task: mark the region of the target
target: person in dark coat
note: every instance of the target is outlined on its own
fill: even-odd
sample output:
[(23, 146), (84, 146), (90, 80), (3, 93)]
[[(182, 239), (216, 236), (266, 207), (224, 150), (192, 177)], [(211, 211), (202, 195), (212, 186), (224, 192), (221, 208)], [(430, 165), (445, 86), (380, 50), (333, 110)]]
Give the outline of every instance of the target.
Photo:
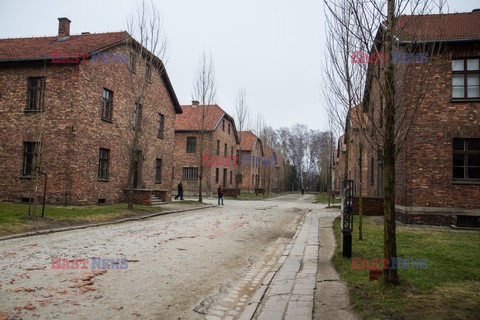
[(304, 195), (304, 190), (305, 192), (304, 188), (301, 188), (301, 194)]
[(176, 197), (175, 195), (175, 200), (177, 200), (180, 196), (180, 200), (184, 200), (183, 195), (183, 185), (181, 181), (180, 182), (177, 187), (178, 193)]
[(223, 200), (223, 188), (221, 184), (220, 184), (217, 190), (218, 194), (218, 204), (219, 206), (221, 202), (221, 205), (224, 205)]

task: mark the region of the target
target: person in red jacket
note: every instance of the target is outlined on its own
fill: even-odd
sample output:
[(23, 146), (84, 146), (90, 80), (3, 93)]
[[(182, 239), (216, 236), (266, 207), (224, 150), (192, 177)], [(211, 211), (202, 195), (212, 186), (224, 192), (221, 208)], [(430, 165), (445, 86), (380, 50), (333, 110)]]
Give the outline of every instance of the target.
[(221, 184), (220, 184), (217, 190), (218, 194), (218, 204), (219, 206), (221, 201), (221, 205), (224, 205), (223, 200), (223, 188)]

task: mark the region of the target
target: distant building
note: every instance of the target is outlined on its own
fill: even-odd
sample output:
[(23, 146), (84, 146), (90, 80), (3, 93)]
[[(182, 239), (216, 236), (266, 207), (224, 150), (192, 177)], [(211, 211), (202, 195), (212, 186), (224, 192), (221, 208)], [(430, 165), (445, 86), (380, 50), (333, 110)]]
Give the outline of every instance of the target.
[[(124, 200), (128, 179), (128, 169), (135, 116), (140, 116), (141, 135), (134, 173), (136, 202), (149, 203), (152, 196), (156, 196), (166, 201), (171, 198), (175, 115), (182, 111), (169, 78), (160, 59), (153, 56), (153, 65), (148, 64), (129, 43), (130, 35), (124, 32), (70, 35), (70, 19), (59, 18), (58, 36), (9, 39), (0, 39), (0, 199), (4, 201), (28, 201), (31, 197), (36, 167), (40, 173), (38, 186), (43, 190), (44, 172), (48, 177), (46, 199), (48, 203), (67, 205), (79, 205), (120, 202)], [(137, 72), (137, 76), (145, 74), (147, 84), (147, 94), (140, 110), (136, 107), (130, 81), (132, 72)], [(108, 63), (94, 62), (92, 57), (97, 51), (111, 58), (118, 57)], [(66, 60), (58, 58), (59, 54), (78, 57)]]
[[(262, 193), (264, 189), (264, 177), (262, 177), (261, 165), (253, 165), (256, 160), (251, 160), (250, 163), (243, 163), (241, 166), (241, 175), (239, 179), (239, 187), (242, 192), (248, 192), (252, 193), (257, 191)], [(243, 131), (239, 132), (241, 138), (241, 141), (239, 153), (241, 159), (260, 159), (264, 156), (264, 148), (260, 139), (251, 131)]]
[[(191, 105), (182, 106), (183, 113), (177, 115), (175, 128), (174, 177), (174, 190), (179, 182), (183, 182), (185, 194), (198, 195), (199, 187), (199, 176), (201, 167), (203, 168), (202, 191), (203, 195), (215, 195), (219, 184), (222, 184), (226, 194), (234, 192), (235, 186), (235, 175), (240, 162), (236, 160), (238, 148), (240, 142), (233, 118), (229, 115), (218, 105), (200, 105), (194, 100)], [(202, 138), (204, 142), (202, 151)], [(203, 156), (203, 167), (202, 164), (202, 154)]]

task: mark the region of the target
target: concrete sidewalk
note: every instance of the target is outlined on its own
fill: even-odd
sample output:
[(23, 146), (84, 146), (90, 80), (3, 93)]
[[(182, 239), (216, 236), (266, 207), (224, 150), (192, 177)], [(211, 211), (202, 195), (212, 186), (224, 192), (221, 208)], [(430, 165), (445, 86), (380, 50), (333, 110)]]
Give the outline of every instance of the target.
[(273, 278), (260, 307), (255, 314), (254, 319), (263, 320), (283, 319), (290, 320), (312, 319), (318, 257), (318, 218), (316, 213), (309, 212), (306, 216), (304, 221), (301, 227), (293, 238), (291, 249), (287, 256), (282, 257), (284, 261), (282, 266)]
[(257, 301), (251, 301), (240, 316), (240, 320), (277, 320), (346, 319), (357, 319), (350, 309), (347, 286), (338, 280), (339, 278), (330, 261), (335, 247), (335, 241), (333, 233), (332, 224), (334, 217), (322, 217), (321, 212), (309, 212), (305, 217), (303, 222), (288, 245), (284, 253), (278, 262), (279, 268), (261, 294), (262, 298)]

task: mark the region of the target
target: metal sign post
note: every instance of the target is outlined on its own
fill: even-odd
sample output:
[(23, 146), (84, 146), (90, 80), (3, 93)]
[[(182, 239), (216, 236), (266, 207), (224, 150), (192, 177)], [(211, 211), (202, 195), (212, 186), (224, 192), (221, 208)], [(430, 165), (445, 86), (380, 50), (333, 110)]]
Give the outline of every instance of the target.
[(343, 195), (342, 200), (342, 217), (341, 221), (342, 229), (342, 249), (343, 257), (351, 258), (352, 254), (352, 242), (353, 220), (353, 180), (344, 180), (342, 184), (342, 191)]

